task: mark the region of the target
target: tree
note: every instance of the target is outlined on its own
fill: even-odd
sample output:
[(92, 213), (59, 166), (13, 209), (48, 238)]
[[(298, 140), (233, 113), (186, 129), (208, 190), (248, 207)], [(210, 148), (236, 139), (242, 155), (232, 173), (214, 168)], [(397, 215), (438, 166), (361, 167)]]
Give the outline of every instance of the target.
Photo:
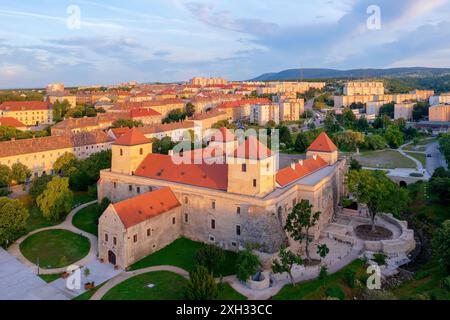
[(382, 105), (379, 112), (381, 116), (385, 115), (392, 119), (393, 117), (394, 119), (395, 103), (391, 102), (391, 103), (384, 104), (383, 107)]
[(25, 183), (31, 177), (31, 173), (30, 169), (26, 166), (19, 162), (12, 165), (11, 171), (12, 173), (12, 179), (18, 183), (21, 184)]
[(326, 244), (320, 244), (322, 245), (318, 245), (317, 250), (317, 254), (323, 259), (329, 254), (330, 250)]
[(341, 129), (341, 127), (339, 123), (338, 123), (334, 114), (329, 112), (326, 116), (324, 122), (325, 130), (329, 135), (333, 135), (332, 134), (340, 131)]
[(414, 105), (412, 113), (412, 117), (414, 121), (418, 121), (426, 117), (428, 117), (429, 113), (429, 109), (430, 105), (429, 102), (418, 102)]
[(138, 127), (142, 127), (143, 125), (142, 121), (138, 121), (130, 119), (120, 119), (113, 122), (112, 127), (115, 128), (126, 127), (131, 128)]
[(386, 145), (386, 141), (382, 136), (377, 134), (373, 134), (366, 137), (365, 138), (365, 147), (370, 150), (380, 150), (384, 149)]
[(46, 188), (48, 183), (52, 180), (52, 176), (48, 175), (41, 175), (43, 176), (34, 178), (31, 184), (29, 191), (29, 195), (35, 200), (44, 192)]
[(64, 215), (70, 212), (72, 204), (73, 196), (72, 192), (69, 188), (69, 179), (56, 176), (48, 183), (47, 187), (43, 193), (37, 198), (37, 205), (41, 210), (45, 218), (49, 220), (59, 221)]
[(57, 101), (54, 103), (53, 104), (53, 112), (52, 110), (53, 115), (53, 119), (55, 122), (59, 122), (63, 120), (67, 113), (70, 109), (70, 103), (65, 99), (63, 102)]
[(437, 231), (434, 236), (432, 242), (434, 256), (435, 255), (439, 261), (439, 263), (449, 275), (450, 273), (450, 220), (445, 220), (442, 225)]
[(297, 203), (287, 217), (286, 224), (284, 228), (288, 233), (292, 239), (301, 243), (305, 240), (305, 251), (308, 262), (310, 260), (309, 245), (312, 241), (310, 237), (309, 230), (316, 225), (322, 213), (318, 211), (314, 213), (312, 211), (312, 206), (308, 200), (303, 200), (299, 203)]
[(88, 190), (89, 186), (96, 184), (100, 177), (100, 171), (111, 167), (111, 162), (112, 154), (110, 150), (106, 151), (98, 152), (93, 154), (89, 157), (83, 160), (79, 160), (74, 163), (74, 170), (71, 170), (70, 177), (70, 185), (73, 190), (80, 191), (84, 191)]
[(397, 215), (405, 210), (409, 202), (409, 196), (408, 191), (403, 189), (398, 186), (391, 180), (387, 177), (385, 172), (380, 171), (364, 170), (357, 171), (351, 170), (348, 174), (348, 185), (349, 191), (359, 202), (367, 205), (372, 221), (372, 229), (375, 230), (375, 218), (378, 212), (389, 212)]
[(267, 122), (265, 127), (269, 129), (272, 129), (276, 127), (276, 122), (274, 120), (270, 120)]
[(310, 142), (308, 138), (306, 133), (302, 132), (300, 132), (297, 136), (294, 147), (296, 151), (301, 153), (305, 153), (310, 144)]
[(287, 272), (291, 280), (292, 285), (295, 286), (295, 282), (292, 273), (292, 268), (295, 264), (302, 265), (303, 261), (300, 255), (296, 254), (289, 250), (285, 246), (281, 246), (279, 253), (279, 259), (275, 259), (272, 264), (272, 271), (275, 273), (282, 273)]
[(186, 288), (185, 295), (185, 300), (199, 300), (203, 301), (208, 300), (214, 300), (218, 298), (219, 292), (218, 286), (214, 278), (208, 271), (208, 269), (202, 266), (197, 266), (190, 274), (190, 278)]
[(0, 165), (0, 188), (5, 187), (9, 187), (12, 181), (12, 174), (11, 170), (8, 166), (4, 165)]
[(354, 151), (358, 148), (362, 146), (364, 143), (364, 135), (360, 132), (356, 132), (351, 130), (347, 130), (347, 131), (337, 133), (334, 137), (334, 140), (341, 150), (348, 151)]
[(77, 160), (74, 154), (66, 152), (58, 158), (53, 165), (53, 167), (54, 171), (60, 173), (64, 176), (70, 176), (73, 172), (75, 169), (75, 164)]
[(290, 147), (292, 144), (292, 137), (289, 128), (285, 126), (280, 126), (279, 129), (279, 137), (280, 143), (284, 143), (287, 147)]
[(450, 178), (446, 177), (433, 177), (429, 182), (429, 192), (432, 197), (438, 202), (445, 205), (450, 203)]
[(11, 199), (4, 197), (0, 197), (0, 245), (5, 245), (7, 242), (10, 243), (20, 236), (21, 232), (26, 228), (26, 223), (29, 215), (28, 211), (20, 201), (16, 199)]
[(387, 127), (384, 137), (389, 145), (393, 148), (397, 148), (401, 146), (404, 142), (404, 140), (403, 135), (398, 125), (392, 124)]
[(187, 115), (182, 109), (176, 109), (171, 111), (170, 111), (166, 118), (164, 120), (163, 118), (163, 123), (167, 123), (178, 122), (186, 119)]
[(239, 280), (244, 282), (248, 280), (252, 275), (255, 275), (258, 270), (261, 266), (261, 263), (258, 257), (251, 252), (251, 251), (247, 249), (239, 252), (236, 261), (236, 275)]
[(220, 266), (225, 262), (225, 253), (222, 249), (215, 245), (207, 245), (196, 252), (195, 258), (198, 264), (207, 268), (210, 273), (214, 274), (214, 272), (218, 271)]
[(362, 116), (355, 122), (354, 126), (355, 130), (359, 131), (360, 132), (364, 132), (368, 130), (369, 128), (369, 124), (367, 120), (364, 116)]
[(186, 105), (185, 110), (185, 114), (186, 112), (187, 117), (192, 117), (194, 115), (195, 111), (196, 110), (194, 105), (190, 102), (189, 101)]
[(350, 160), (350, 170), (361, 170), (362, 168), (362, 166), (356, 159), (352, 158)]

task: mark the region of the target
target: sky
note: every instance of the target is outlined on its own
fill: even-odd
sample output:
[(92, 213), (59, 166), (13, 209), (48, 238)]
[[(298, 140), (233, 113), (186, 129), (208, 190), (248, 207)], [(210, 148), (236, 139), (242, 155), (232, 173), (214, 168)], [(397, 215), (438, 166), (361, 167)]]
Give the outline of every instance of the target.
[(195, 76), (222, 76), (231, 80), (246, 80), (267, 72), (277, 72), (291, 68), (332, 68), (339, 69), (404, 67), (409, 66), (450, 67), (450, 0), (197, 0), (129, 0), (125, 1), (51, 0), (0, 0), (0, 88), (43, 87), (48, 83), (63, 82), (66, 86), (112, 84), (130, 81), (147, 82), (163, 82), (186, 81)]

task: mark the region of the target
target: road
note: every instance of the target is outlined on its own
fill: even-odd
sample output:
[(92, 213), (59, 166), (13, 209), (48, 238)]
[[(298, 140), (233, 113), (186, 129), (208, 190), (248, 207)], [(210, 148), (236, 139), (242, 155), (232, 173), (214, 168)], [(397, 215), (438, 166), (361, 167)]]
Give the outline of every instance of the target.
[(430, 157), (432, 158), (427, 158), (427, 162), (426, 169), (432, 176), (434, 172), (438, 167), (442, 167), (447, 168), (447, 164), (445, 159), (441, 152), (439, 150), (439, 144), (438, 142), (434, 142), (428, 145), (427, 144), (427, 148), (426, 153), (432, 156)]

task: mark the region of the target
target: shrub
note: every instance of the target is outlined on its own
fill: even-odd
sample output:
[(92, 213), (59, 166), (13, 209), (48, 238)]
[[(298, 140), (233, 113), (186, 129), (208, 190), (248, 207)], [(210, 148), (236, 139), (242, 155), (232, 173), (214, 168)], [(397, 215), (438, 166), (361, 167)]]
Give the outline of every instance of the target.
[(220, 265), (224, 263), (225, 259), (225, 253), (222, 249), (215, 245), (207, 245), (197, 251), (195, 258), (198, 264), (207, 268), (209, 272), (213, 273), (219, 269)]
[(387, 257), (384, 253), (380, 252), (379, 253), (375, 253), (373, 257), (373, 261), (377, 263), (380, 266), (382, 266), (386, 264), (386, 261)]
[(325, 294), (326, 292), (327, 297), (337, 298), (340, 300), (345, 300), (345, 294), (343, 290), (338, 286), (334, 287), (327, 288)]
[(201, 266), (197, 266), (190, 274), (190, 279), (187, 285), (185, 292), (185, 298), (188, 300), (214, 300), (218, 298), (219, 290), (218, 286), (213, 276), (208, 272), (207, 268)]
[(236, 275), (239, 280), (244, 282), (248, 280), (251, 276), (255, 274), (261, 266), (261, 263), (258, 257), (249, 250), (239, 251), (236, 262)]
[(324, 265), (320, 267), (319, 276), (319, 280), (325, 280), (328, 276), (328, 270), (327, 266)]
[(345, 274), (344, 272), (344, 277), (345, 281), (350, 288), (356, 288), (356, 274), (354, 271), (350, 270), (346, 270)]
[(448, 276), (442, 280), (442, 282), (443, 288), (447, 290), (448, 291), (450, 291), (450, 276)]

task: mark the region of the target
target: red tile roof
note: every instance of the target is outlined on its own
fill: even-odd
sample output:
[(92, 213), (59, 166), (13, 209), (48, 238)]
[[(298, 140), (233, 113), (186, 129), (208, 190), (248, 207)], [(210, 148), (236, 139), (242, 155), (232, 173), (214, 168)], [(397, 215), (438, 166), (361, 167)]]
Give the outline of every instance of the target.
[(169, 211), (181, 205), (174, 194), (169, 187), (160, 189), (123, 201), (113, 204), (114, 209), (127, 229), (142, 222)]
[(268, 99), (264, 98), (263, 98), (260, 98), (256, 99), (247, 99), (235, 101), (227, 102), (223, 103), (216, 108), (221, 109), (235, 108), (240, 107), (246, 105), (267, 104), (273, 103)]
[(130, 112), (131, 118), (146, 117), (156, 116), (160, 116), (162, 115), (158, 112), (150, 108), (140, 108), (136, 109), (132, 109)]
[(312, 158), (305, 160), (303, 160), (302, 164), (296, 163), (294, 169), (290, 166), (282, 169), (277, 173), (276, 178), (277, 183), (282, 187), (283, 187), (297, 180), (305, 177), (329, 165), (328, 163), (319, 156), (317, 156), (316, 159)]
[(127, 132), (131, 130), (130, 128), (126, 127), (121, 127), (119, 128), (112, 128), (111, 130), (116, 138), (118, 138)]
[(102, 131), (93, 131), (89, 132), (86, 132), (70, 135), (52, 136), (37, 138), (0, 142), (0, 158), (5, 157), (49, 151), (62, 149), (79, 147), (113, 142), (112, 138)]
[(125, 133), (125, 134), (121, 135), (114, 143), (116, 145), (130, 146), (143, 144), (150, 143), (150, 139), (146, 138), (137, 128), (133, 128)]
[(211, 139), (211, 141), (222, 142), (230, 142), (236, 140), (236, 137), (231, 131), (224, 127), (221, 128), (213, 133)]
[(50, 108), (50, 104), (48, 102), (40, 101), (8, 101), (1, 104), (0, 105), (0, 110), (7, 111), (13, 111), (42, 110), (46, 110)]
[(226, 164), (175, 164), (171, 156), (158, 154), (149, 154), (138, 167), (135, 173), (136, 176), (146, 177), (153, 179), (162, 180), (203, 187), (213, 189), (222, 190), (226, 191), (228, 186), (228, 168)]
[(272, 154), (271, 150), (261, 143), (257, 138), (253, 136), (249, 136), (245, 141), (238, 146), (233, 155), (238, 158), (252, 159), (257, 160), (262, 160), (266, 158), (271, 156)]
[(0, 117), (0, 126), (5, 126), (16, 127), (25, 127), (27, 126), (18, 120), (14, 118), (10, 117)]
[(332, 152), (337, 151), (337, 147), (336, 146), (331, 140), (325, 132), (322, 132), (310, 146), (307, 150), (307, 151), (328, 152)]

